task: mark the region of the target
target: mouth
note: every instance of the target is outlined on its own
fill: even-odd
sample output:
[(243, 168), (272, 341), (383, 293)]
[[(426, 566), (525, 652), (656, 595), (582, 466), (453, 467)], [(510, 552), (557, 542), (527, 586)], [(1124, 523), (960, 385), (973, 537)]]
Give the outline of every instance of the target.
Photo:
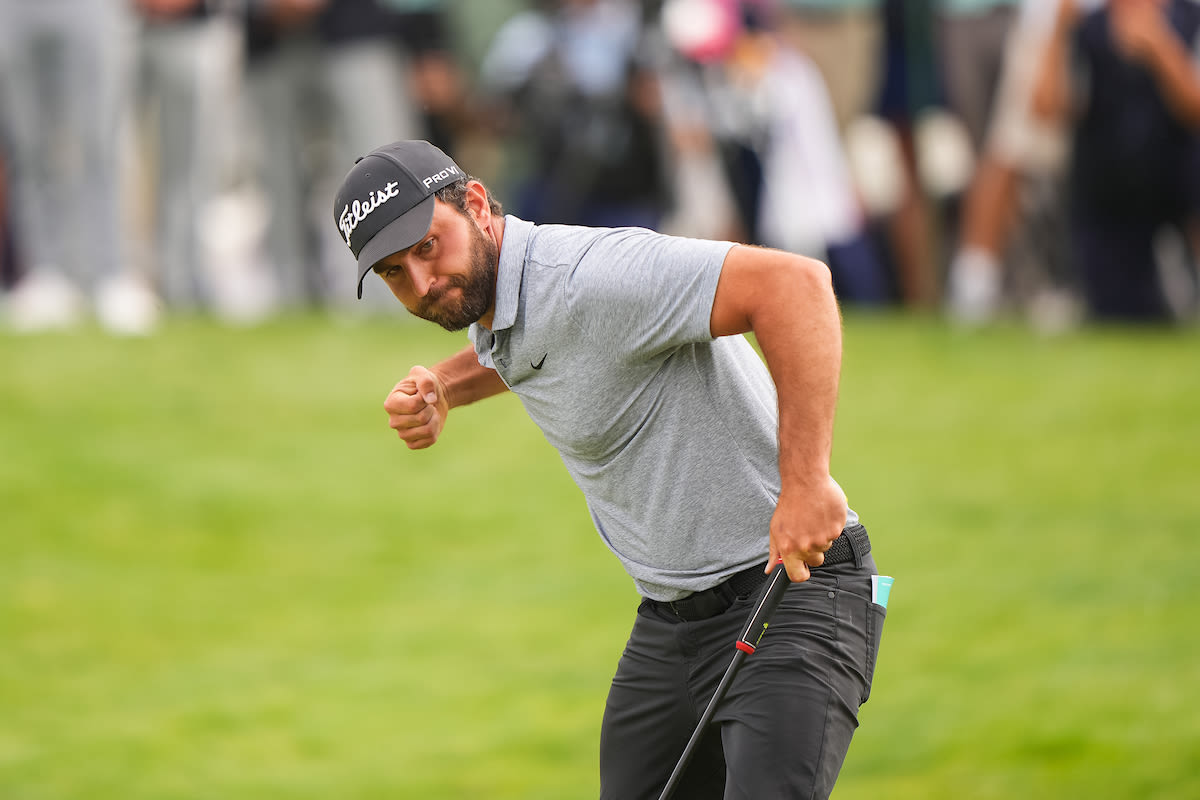
[(458, 330), (466, 325), (461, 319), (466, 301), (465, 289), (455, 284), (433, 287), (412, 311), (417, 317), (436, 323), (449, 330)]
[(457, 290), (461, 296), (462, 292), (461, 288), (452, 284), (448, 285), (434, 286), (421, 301), (420, 306), (423, 309), (438, 307), (444, 305), (451, 293)]
[(435, 302), (439, 302), (453, 291), (458, 289), (461, 293), (461, 287), (454, 283), (449, 281), (444, 283), (435, 284), (427, 294), (427, 298)]

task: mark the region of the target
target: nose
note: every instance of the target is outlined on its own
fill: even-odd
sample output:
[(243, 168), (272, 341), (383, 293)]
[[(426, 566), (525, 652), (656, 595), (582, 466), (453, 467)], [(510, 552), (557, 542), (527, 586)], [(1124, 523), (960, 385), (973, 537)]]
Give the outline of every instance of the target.
[(434, 283), (436, 277), (428, 266), (416, 265), (410, 264), (408, 269), (409, 279), (415, 294), (419, 297), (423, 298), (428, 294)]

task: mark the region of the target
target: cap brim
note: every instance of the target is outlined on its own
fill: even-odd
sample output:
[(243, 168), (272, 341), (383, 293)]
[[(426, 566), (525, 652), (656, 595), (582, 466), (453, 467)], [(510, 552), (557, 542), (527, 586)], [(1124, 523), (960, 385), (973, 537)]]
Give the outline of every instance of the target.
[(436, 199), (434, 195), (429, 195), (412, 208), (383, 228), (365, 244), (358, 256), (358, 299), (362, 298), (362, 283), (365, 276), (378, 261), (419, 242), (430, 229)]

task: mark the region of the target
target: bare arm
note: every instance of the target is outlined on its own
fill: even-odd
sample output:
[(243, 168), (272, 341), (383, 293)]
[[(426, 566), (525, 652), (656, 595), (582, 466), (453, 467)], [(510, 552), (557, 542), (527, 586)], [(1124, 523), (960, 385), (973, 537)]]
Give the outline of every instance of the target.
[(496, 371), (479, 365), (474, 349), (469, 346), (430, 368), (414, 365), (406, 378), (396, 384), (385, 401), (384, 407), (389, 416), (389, 424), (410, 449), (423, 449), (435, 443), (444, 427), (449, 410), (496, 395), (508, 389)]
[(818, 261), (774, 250), (737, 246), (729, 252), (719, 281), (709, 326), (714, 337), (753, 331), (777, 389), (779, 408), (779, 464), (783, 488), (770, 530), (770, 566), (781, 558), (793, 582), (809, 578), (808, 566), (820, 566), (824, 552), (845, 526), (846, 498), (829, 473), (842, 352), (841, 319), (828, 268)]
[(192, 11), (202, 0), (134, 0), (133, 5), (141, 12), (151, 19), (171, 19)]
[(1200, 129), (1200, 79), (1190, 54), (1167, 21), (1163, 9), (1150, 4), (1121, 4), (1112, 8), (1111, 19), (1114, 39), (1127, 58), (1136, 63), (1141, 63), (1154, 77), (1168, 107), (1179, 121), (1193, 130)]
[(1063, 119), (1069, 111), (1072, 100), (1071, 95), (1069, 59), (1071, 34), (1077, 22), (1079, 11), (1072, 0), (1059, 0), (1053, 27), (1047, 37), (1040, 55), (1036, 72), (1032, 100), (1032, 109), (1035, 115), (1043, 120), (1052, 121)]

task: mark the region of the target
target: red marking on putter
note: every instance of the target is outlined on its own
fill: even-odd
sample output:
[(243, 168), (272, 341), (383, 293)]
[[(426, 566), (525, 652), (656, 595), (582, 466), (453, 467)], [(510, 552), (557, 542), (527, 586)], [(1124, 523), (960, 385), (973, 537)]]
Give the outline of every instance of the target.
[(753, 654), (756, 648), (743, 640), (739, 640), (734, 643), (736, 648), (745, 652), (748, 654)]

